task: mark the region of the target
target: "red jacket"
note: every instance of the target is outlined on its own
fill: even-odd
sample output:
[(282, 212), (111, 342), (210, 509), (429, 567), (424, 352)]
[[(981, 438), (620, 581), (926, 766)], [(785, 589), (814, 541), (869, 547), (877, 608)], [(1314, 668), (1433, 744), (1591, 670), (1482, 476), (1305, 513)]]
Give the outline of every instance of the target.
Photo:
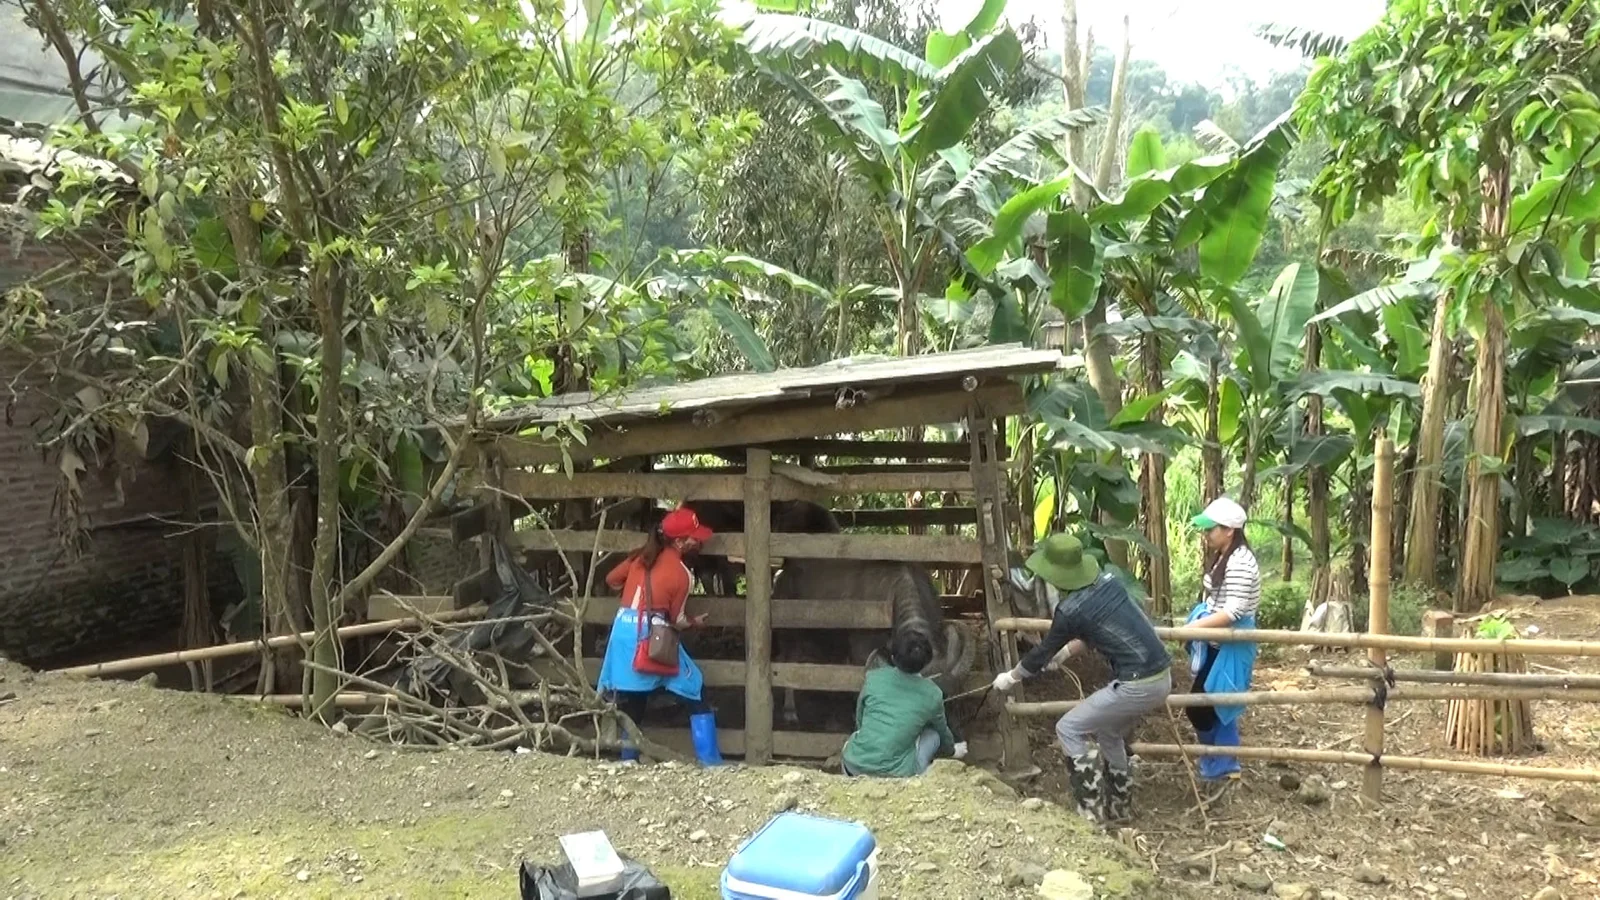
[(628, 558), (611, 570), (605, 578), (611, 588), (621, 588), (620, 606), (641, 609), (648, 607), (651, 612), (665, 614), (669, 622), (677, 622), (683, 617), (684, 607), (691, 588), (691, 577), (677, 549), (668, 547), (660, 551), (654, 566), (649, 570), (650, 592), (643, 591), (646, 570), (638, 556)]

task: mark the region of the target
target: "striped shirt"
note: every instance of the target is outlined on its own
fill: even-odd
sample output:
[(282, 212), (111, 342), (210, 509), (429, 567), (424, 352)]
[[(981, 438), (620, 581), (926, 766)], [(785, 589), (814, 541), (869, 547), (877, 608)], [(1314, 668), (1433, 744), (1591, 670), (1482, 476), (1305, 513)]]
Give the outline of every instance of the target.
[(1207, 613), (1225, 612), (1235, 623), (1246, 617), (1254, 616), (1260, 603), (1261, 583), (1259, 567), (1256, 558), (1247, 546), (1239, 546), (1228, 559), (1221, 586), (1214, 586), (1210, 573), (1204, 574), (1203, 584)]

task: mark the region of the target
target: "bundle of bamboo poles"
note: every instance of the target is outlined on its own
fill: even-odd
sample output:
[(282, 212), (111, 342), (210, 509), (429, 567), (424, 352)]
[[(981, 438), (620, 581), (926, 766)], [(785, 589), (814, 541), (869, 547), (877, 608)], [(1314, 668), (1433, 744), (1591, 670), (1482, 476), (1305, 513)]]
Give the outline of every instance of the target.
[[(1454, 748), (1462, 752), (1480, 756), (1512, 755), (1532, 747), (1534, 741), (1531, 705), (1528, 699), (1513, 697), (1497, 698), (1451, 699), (1448, 706), (1447, 736)], [(1526, 658), (1517, 654), (1468, 652), (1455, 655), (1454, 671), (1468, 675), (1485, 674), (1527, 674)]]

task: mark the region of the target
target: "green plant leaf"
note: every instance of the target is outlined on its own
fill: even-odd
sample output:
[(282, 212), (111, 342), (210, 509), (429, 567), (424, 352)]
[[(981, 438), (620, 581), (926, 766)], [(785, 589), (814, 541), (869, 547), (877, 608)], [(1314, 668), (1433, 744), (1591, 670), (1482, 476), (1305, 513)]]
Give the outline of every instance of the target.
[(1315, 310), (1319, 288), (1319, 275), (1315, 267), (1295, 263), (1284, 268), (1267, 296), (1254, 311), (1246, 310), (1235, 294), (1229, 293), (1229, 301), (1246, 343), (1249, 374), (1253, 389), (1263, 393), (1269, 391), (1275, 383), (1288, 377), (1300, 359), (1299, 346), (1305, 334), (1307, 323)]
[(1050, 214), (1047, 221), (1047, 262), (1053, 282), (1050, 295), (1051, 303), (1071, 322), (1080, 318), (1092, 309), (1098, 297), (1103, 277), (1103, 260), (1099, 245), (1094, 239), (1088, 221), (1078, 210), (1070, 207)]
[(1161, 405), (1179, 389), (1175, 384), (1156, 393), (1143, 395), (1128, 402), (1112, 419), (1111, 425), (1115, 427), (1134, 422), (1143, 422), (1149, 413)]
[(967, 251), (967, 259), (980, 274), (989, 275), (1019, 239), (1028, 220), (1033, 214), (1042, 210), (1070, 189), (1073, 176), (1069, 173), (1056, 179), (1021, 192), (1009, 199), (1001, 208), (994, 221), (990, 236), (977, 243)]
[(1015, 33), (1008, 27), (985, 36), (939, 71), (936, 81), (929, 89), (930, 99), (922, 109), (908, 135), (907, 148), (913, 161), (922, 161), (935, 152), (955, 145), (966, 139), (973, 126), (989, 107), (992, 97), (1007, 77), (1021, 63), (1022, 47)]
[(1373, 373), (1346, 371), (1317, 371), (1303, 374), (1286, 396), (1292, 400), (1308, 395), (1335, 397), (1338, 392), (1343, 391), (1363, 396), (1393, 397), (1420, 400), (1421, 393), (1419, 384), (1391, 376)]
[(946, 200), (975, 195), (1002, 174), (1029, 183), (1033, 176), (1032, 165), (1042, 154), (1053, 153), (1053, 145), (1075, 130), (1096, 124), (1101, 118), (1096, 110), (1076, 110), (1039, 121), (1020, 130), (981, 160), (976, 161), (956, 182), (945, 195)]
[(1556, 580), (1569, 588), (1588, 577), (1591, 569), (1589, 559), (1566, 557), (1551, 559), (1549, 565), (1549, 574)]
[(776, 363), (766, 343), (747, 319), (736, 311), (725, 299), (717, 298), (710, 303), (710, 309), (715, 319), (756, 372), (770, 372), (776, 370)]
[(1165, 168), (1165, 153), (1159, 132), (1152, 126), (1147, 124), (1139, 129), (1134, 135), (1129, 146), (1125, 168), (1125, 178), (1130, 181), (1151, 172)]
[(1229, 171), (1235, 161), (1226, 155), (1213, 155), (1194, 160), (1176, 167), (1158, 172), (1151, 172), (1134, 179), (1119, 198), (1096, 205), (1088, 214), (1090, 221), (1097, 224), (1143, 220), (1169, 199), (1195, 191), (1210, 184)]
[(1244, 148), (1233, 168), (1209, 186), (1191, 214), (1200, 220), (1199, 251), (1201, 273), (1219, 284), (1231, 285), (1244, 275), (1255, 258), (1266, 230), (1279, 168), (1299, 137), (1291, 121), (1291, 113), (1286, 113), (1265, 129)]
[(1355, 295), (1315, 315), (1310, 322), (1315, 323), (1355, 313), (1369, 314), (1379, 312), (1386, 306), (1405, 303), (1415, 299), (1433, 299), (1438, 293), (1438, 287), (1430, 282), (1403, 282), (1391, 285), (1384, 285)]
[(863, 85), (838, 75), (823, 86), (832, 85), (832, 90), (825, 98), (788, 72), (768, 68), (762, 70), (764, 77), (785, 88), (803, 107), (807, 122), (831, 149), (843, 156), (849, 168), (884, 195), (893, 191), (896, 177), (891, 163), (898, 157), (899, 136), (888, 128), (881, 104), (871, 99)]
[(1395, 350), (1397, 372), (1408, 375), (1419, 374), (1426, 368), (1428, 361), (1428, 336), (1420, 325), (1409, 303), (1384, 305), (1380, 312), (1385, 332)]
[(1515, 422), (1516, 433), (1521, 437), (1530, 437), (1553, 433), (1582, 433), (1600, 437), (1600, 419), (1570, 416), (1552, 415), (1518, 415)]
[(191, 234), (191, 243), (197, 263), (202, 267), (224, 275), (231, 275), (237, 272), (236, 258), (231, 236), (223, 222), (216, 218), (209, 218), (199, 221)]
[(760, 276), (779, 281), (796, 290), (826, 299), (831, 299), (832, 293), (817, 284), (795, 273), (769, 262), (740, 254), (732, 254), (723, 258), (723, 265), (730, 270), (739, 274)]
[(744, 28), (740, 41), (746, 52), (768, 64), (793, 70), (801, 74), (824, 67), (831, 67), (905, 89), (925, 86), (938, 78), (938, 67), (888, 42), (856, 30), (817, 19), (785, 14), (757, 14)]

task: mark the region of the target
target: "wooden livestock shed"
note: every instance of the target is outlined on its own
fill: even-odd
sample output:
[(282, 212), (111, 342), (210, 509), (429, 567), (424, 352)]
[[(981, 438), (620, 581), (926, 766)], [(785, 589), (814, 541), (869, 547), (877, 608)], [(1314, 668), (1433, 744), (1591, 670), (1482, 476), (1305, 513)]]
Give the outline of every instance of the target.
[[(810, 368), (722, 376), (601, 396), (564, 395), (510, 409), (488, 419), (475, 468), (467, 477), (479, 504), (458, 520), (458, 535), (497, 536), (516, 551), (548, 557), (556, 552), (577, 558), (632, 550), (645, 539), (642, 531), (599, 528), (597, 511), (608, 501), (735, 501), (743, 504), (743, 531), (717, 533), (702, 553), (744, 560), (745, 596), (694, 597), (691, 609), (710, 614), (710, 626), (743, 629), (745, 660), (697, 659), (708, 687), (744, 689), (744, 728), (722, 730), (722, 750), (760, 765), (775, 757), (826, 758), (839, 751), (843, 735), (774, 730), (773, 688), (856, 693), (865, 675), (861, 666), (773, 661), (773, 629), (886, 630), (892, 625), (890, 603), (824, 597), (772, 602), (773, 572), (786, 559), (900, 561), (937, 569), (968, 568), (981, 572), (985, 627), (976, 629), (976, 671), (1015, 663), (1015, 638), (993, 631), (993, 623), (1012, 615), (1001, 587), (1006, 576), (1011, 505), (1007, 501), (1005, 418), (1024, 412), (1023, 377), (1051, 373), (1060, 363), (1060, 353), (1011, 345), (906, 358), (848, 359)], [(834, 516), (845, 528), (899, 526), (912, 533), (773, 533), (769, 511), (773, 501), (806, 500), (832, 508), (845, 498), (882, 493), (972, 498), (970, 505), (870, 510), (837, 509)], [(961, 425), (962, 441), (866, 440), (849, 435)], [(999, 750), (1010, 764), (1026, 765), (1026, 737), (1002, 718)], [(614, 599), (578, 597), (584, 622), (597, 627), (611, 622)], [(728, 465), (660, 468), (663, 459), (716, 456)], [(932, 526), (970, 525), (976, 533), (920, 533)], [(465, 582), (455, 601), (463, 606), (482, 596)], [(594, 678), (600, 659), (589, 657), (584, 667)], [(681, 735), (663, 734), (661, 740), (682, 744)], [(556, 438), (582, 430), (582, 440)]]

